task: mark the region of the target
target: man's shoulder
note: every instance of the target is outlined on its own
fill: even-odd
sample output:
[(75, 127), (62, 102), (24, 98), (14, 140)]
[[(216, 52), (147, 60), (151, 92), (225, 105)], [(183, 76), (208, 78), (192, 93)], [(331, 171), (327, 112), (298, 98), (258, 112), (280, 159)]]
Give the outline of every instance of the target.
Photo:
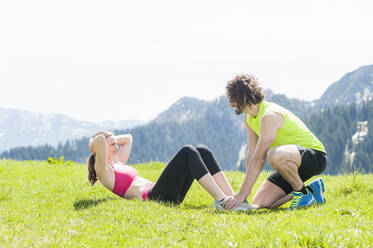
[(293, 113), (290, 110), (276, 103), (272, 102), (267, 102), (265, 110), (265, 114), (271, 112), (280, 113), (278, 114), (285, 115), (283, 114)]
[(273, 125), (277, 125), (282, 126), (284, 122), (284, 117), (281, 113), (277, 112), (268, 112), (264, 114), (262, 118), (262, 123), (267, 123)]

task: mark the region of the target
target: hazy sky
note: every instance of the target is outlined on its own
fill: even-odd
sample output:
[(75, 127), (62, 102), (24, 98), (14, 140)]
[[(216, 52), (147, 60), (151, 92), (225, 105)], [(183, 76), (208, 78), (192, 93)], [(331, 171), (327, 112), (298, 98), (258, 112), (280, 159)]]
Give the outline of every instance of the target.
[(0, 1), (0, 107), (21, 109), (42, 113), (60, 113), (82, 120), (98, 121), (105, 120), (133, 119), (150, 120), (184, 95), (207, 100), (211, 100), (224, 94), (227, 80), (240, 73), (250, 73), (256, 75), (264, 87), (291, 97), (309, 100), (319, 98), (329, 85), (338, 80), (346, 73), (368, 64), (373, 64), (373, 1), (314, 0), (310, 1), (296, 0), (220, 1), (216, 0), (180, 1), (174, 0), (104, 1), (80, 0), (67, 1), (36, 1)]

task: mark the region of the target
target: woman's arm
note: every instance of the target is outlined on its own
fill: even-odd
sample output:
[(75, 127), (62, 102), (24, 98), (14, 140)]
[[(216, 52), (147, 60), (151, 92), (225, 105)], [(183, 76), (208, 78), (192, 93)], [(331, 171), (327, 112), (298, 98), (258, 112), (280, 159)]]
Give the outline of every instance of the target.
[(124, 164), (127, 162), (130, 155), (132, 149), (133, 139), (131, 134), (123, 134), (125, 135), (121, 135), (115, 136), (116, 143), (121, 146), (121, 147), (118, 154), (118, 160), (122, 162)]
[(101, 175), (103, 175), (106, 167), (107, 149), (107, 145), (106, 140), (103, 134), (100, 134), (93, 138), (93, 140), (90, 140), (89, 145), (90, 149), (95, 156), (96, 160), (95, 165), (95, 169), (98, 177)]

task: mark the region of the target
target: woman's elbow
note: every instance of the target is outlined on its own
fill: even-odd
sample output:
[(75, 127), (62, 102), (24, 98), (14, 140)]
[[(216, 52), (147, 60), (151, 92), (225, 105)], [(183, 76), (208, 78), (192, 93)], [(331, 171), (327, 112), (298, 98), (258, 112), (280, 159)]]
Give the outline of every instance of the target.
[(133, 142), (133, 136), (130, 134), (128, 134), (128, 138), (131, 143)]

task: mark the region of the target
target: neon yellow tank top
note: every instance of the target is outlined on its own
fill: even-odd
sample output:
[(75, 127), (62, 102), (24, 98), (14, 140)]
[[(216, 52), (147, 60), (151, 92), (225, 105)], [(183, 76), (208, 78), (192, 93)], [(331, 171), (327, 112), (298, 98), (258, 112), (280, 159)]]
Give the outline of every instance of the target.
[(248, 115), (246, 120), (249, 126), (259, 137), (261, 120), (264, 114), (271, 112), (280, 113), (283, 117), (285, 122), (282, 128), (278, 129), (276, 137), (270, 147), (271, 148), (278, 146), (290, 144), (298, 145), (303, 147), (321, 151), (326, 153), (325, 147), (318, 139), (306, 126), (299, 118), (288, 110), (274, 103), (270, 102), (262, 101), (259, 105), (259, 111), (257, 116), (255, 117)]

